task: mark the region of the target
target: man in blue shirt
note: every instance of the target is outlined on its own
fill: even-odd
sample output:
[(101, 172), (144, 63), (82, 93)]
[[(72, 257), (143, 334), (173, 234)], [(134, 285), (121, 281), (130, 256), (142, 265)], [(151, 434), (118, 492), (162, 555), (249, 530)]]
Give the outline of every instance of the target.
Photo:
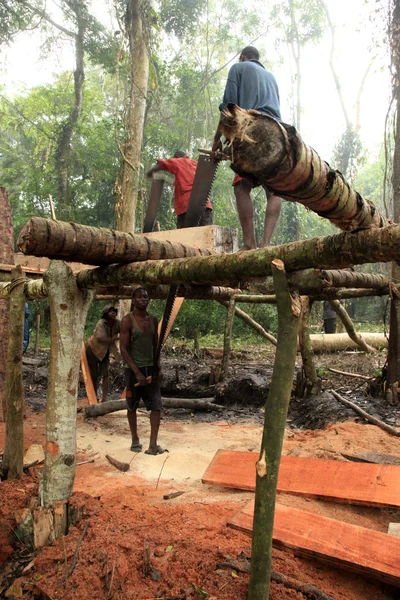
[[(241, 51), (239, 63), (233, 65), (229, 71), (223, 101), (219, 108), (221, 113), (230, 102), (244, 109), (253, 109), (270, 116), (281, 122), (279, 92), (276, 80), (273, 74), (266, 70), (259, 60), (259, 52), (255, 47), (249, 46)], [(250, 193), (252, 188), (258, 185), (236, 175), (233, 182), (237, 208), (243, 235), (243, 251), (257, 248), (254, 229), (254, 212)], [(260, 241), (259, 248), (268, 246), (280, 214), (281, 204), (281, 199), (273, 194), (264, 187), (267, 197), (263, 237)], [(214, 151), (222, 149), (221, 132), (218, 126), (214, 139), (213, 147)]]

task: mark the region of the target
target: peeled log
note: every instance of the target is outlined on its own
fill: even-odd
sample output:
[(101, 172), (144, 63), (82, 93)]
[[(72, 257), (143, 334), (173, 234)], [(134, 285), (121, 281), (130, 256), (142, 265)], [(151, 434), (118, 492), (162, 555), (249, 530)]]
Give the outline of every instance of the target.
[[(359, 346), (351, 340), (347, 333), (337, 333), (335, 334), (314, 334), (310, 335), (313, 349), (314, 352), (337, 352), (347, 350), (359, 350)], [(364, 332), (360, 332), (359, 334), (368, 345), (380, 350), (388, 347), (388, 341), (384, 334)]]
[[(222, 410), (222, 406), (212, 403), (209, 398), (203, 399), (168, 398), (163, 397), (162, 400), (163, 408), (182, 408), (203, 411), (218, 411)], [(88, 418), (95, 417), (118, 411), (127, 409), (126, 399), (121, 399), (119, 400), (113, 400), (97, 404), (93, 406), (89, 406), (85, 407), (85, 417)]]
[(157, 261), (155, 260), (125, 265), (113, 265), (80, 271), (77, 275), (78, 286), (82, 288), (92, 288), (125, 285), (140, 282), (146, 285), (165, 283), (194, 283), (220, 285), (235, 285), (240, 281), (248, 281), (253, 278), (265, 277), (271, 274), (271, 262), (276, 259), (283, 260), (287, 272), (313, 268), (325, 269), (350, 267), (355, 264), (360, 264), (380, 262), (400, 261), (400, 224), (351, 233), (343, 232), (339, 234), (314, 238), (246, 252)]
[(179, 243), (158, 240), (147, 237), (105, 228), (99, 228), (35, 217), (31, 218), (22, 229), (18, 237), (18, 246), (24, 254), (54, 258), (71, 262), (80, 262), (93, 265), (103, 265), (115, 263), (127, 263), (147, 260), (173, 258), (182, 258), (192, 256), (207, 256), (213, 253), (210, 250), (192, 247)]
[(387, 223), (386, 218), (378, 213), (372, 202), (361, 197), (359, 193), (352, 189), (341, 173), (332, 169), (312, 148), (306, 145), (294, 127), (283, 123), (279, 123), (272, 118), (253, 110), (244, 110), (235, 105), (230, 105), (222, 115), (220, 126), (222, 132), (232, 145), (233, 162), (231, 167), (236, 173), (266, 186), (277, 195), (287, 200), (301, 203), (307, 208), (326, 218), (342, 230), (349, 231), (381, 227)]

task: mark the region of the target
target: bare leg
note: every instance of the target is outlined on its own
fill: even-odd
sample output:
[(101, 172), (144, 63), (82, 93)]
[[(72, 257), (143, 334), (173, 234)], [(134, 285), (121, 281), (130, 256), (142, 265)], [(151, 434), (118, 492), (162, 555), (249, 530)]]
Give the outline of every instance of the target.
[(259, 247), (262, 248), (268, 246), (280, 214), (282, 199), (274, 195), (267, 191), (267, 202), (265, 214), (264, 231), (262, 240), (260, 242)]
[(256, 243), (254, 229), (254, 213), (252, 200), (250, 194), (252, 187), (249, 181), (243, 180), (234, 185), (234, 190), (238, 213), (243, 235), (243, 250), (249, 250), (257, 248)]
[(139, 445), (140, 443), (137, 430), (137, 415), (136, 410), (132, 411), (128, 410), (127, 413), (128, 420), (132, 438), (132, 446)]
[(153, 452), (157, 452), (157, 438), (160, 424), (161, 414), (161, 410), (152, 410), (150, 414), (150, 421), (151, 429), (150, 438), (149, 451)]
[(106, 402), (107, 400), (108, 389), (109, 383), (108, 375), (102, 378), (102, 386), (103, 390), (102, 397), (102, 402)]

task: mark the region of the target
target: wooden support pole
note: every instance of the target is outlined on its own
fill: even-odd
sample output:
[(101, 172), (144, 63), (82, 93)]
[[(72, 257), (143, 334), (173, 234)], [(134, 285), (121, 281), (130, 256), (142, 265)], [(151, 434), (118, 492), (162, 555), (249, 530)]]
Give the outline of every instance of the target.
[(78, 286), (82, 288), (97, 288), (124, 285), (140, 282), (145, 285), (180, 283), (196, 283), (218, 285), (235, 285), (240, 281), (248, 281), (253, 278), (265, 277), (271, 274), (271, 262), (275, 259), (284, 260), (287, 270), (291, 271), (312, 268), (349, 267), (354, 264), (361, 264), (395, 260), (400, 262), (400, 224), (352, 233), (344, 233), (323, 237), (318, 237), (273, 247), (268, 247), (241, 253), (185, 258), (178, 258), (171, 260), (152, 260), (124, 265), (113, 265), (80, 271), (77, 275)]
[(248, 600), (267, 600), (269, 595), (272, 549), (272, 539), (277, 481), (281, 455), (288, 408), (291, 394), (296, 355), (298, 326), (301, 309), (298, 295), (291, 296), (286, 279), (283, 261), (273, 260), (272, 267), (275, 287), (277, 295), (278, 321), (278, 340), (271, 384), (266, 405), (264, 427), (260, 455), (256, 468), (256, 491), (253, 529), (251, 571), (248, 595)]
[(47, 507), (52, 506), (56, 502), (69, 500), (74, 482), (76, 453), (76, 419), (77, 391), (79, 372), (79, 361), (87, 312), (93, 297), (93, 293), (83, 292), (77, 288), (75, 278), (70, 268), (62, 261), (52, 261), (44, 276), (49, 298), (51, 319), (51, 348), (47, 397), (45, 463), (43, 475), (42, 504)]
[[(235, 315), (244, 322), (251, 327), (258, 333), (268, 341), (276, 347), (277, 342), (276, 338), (270, 334), (258, 323), (253, 319), (245, 312), (235, 306)], [(227, 308), (228, 308), (229, 304), (228, 302), (218, 300), (219, 303)], [(276, 301), (275, 296), (273, 296), (274, 304)]]
[(104, 265), (114, 263), (128, 263), (137, 261), (195, 256), (206, 256), (212, 254), (210, 250), (193, 247), (183, 244), (170, 242), (110, 229), (90, 227), (78, 224), (32, 217), (22, 229), (18, 238), (18, 245), (22, 252), (29, 255), (49, 257), (70, 262), (81, 262), (85, 264)]
[[(389, 341), (388, 359), (387, 378), (385, 386), (385, 391), (389, 404), (395, 404), (399, 401), (397, 390), (398, 385), (400, 381), (400, 286), (392, 284), (390, 291), (391, 300), (390, 305), (390, 318)], [(392, 264), (392, 273), (400, 274), (400, 268), (396, 265)], [(395, 391), (395, 397), (393, 398), (393, 391)]]
[(337, 314), (341, 320), (349, 336), (360, 348), (362, 350), (366, 352), (375, 352), (375, 349), (367, 344), (360, 335), (356, 333), (353, 322), (352, 321), (346, 310), (339, 300), (331, 300), (330, 304)]
[[(14, 265), (14, 232), (12, 222), (11, 208), (6, 188), (0, 186), (0, 212), (1, 216), (0, 223), (0, 263), (5, 263), (9, 265)], [(5, 422), (6, 400), (6, 366), (8, 342), (9, 320), (10, 307), (9, 306), (9, 298), (0, 298), (0, 399), (0, 421)]]
[(24, 277), (20, 266), (16, 266), (12, 272), (12, 288), (10, 294), (10, 308), (9, 331), (6, 371), (6, 433), (3, 463), (3, 476), (10, 478), (20, 478), (23, 471), (23, 453), (24, 449), (23, 426), (24, 398), (22, 380), (22, 352), (24, 333), (25, 298), (23, 289)]
[(39, 348), (39, 344), (40, 326), (40, 313), (36, 313), (35, 330), (35, 334), (36, 332), (34, 351), (34, 357), (37, 357)]
[(230, 354), (231, 350), (231, 343), (232, 333), (233, 321), (235, 310), (235, 298), (236, 297), (232, 296), (229, 301), (227, 309), (224, 334), (224, 343), (222, 363), (222, 378), (226, 378), (228, 374)]
[(318, 378), (310, 336), (310, 314), (312, 304), (307, 296), (300, 296), (301, 306), (301, 316), (299, 330), (299, 346), (301, 354), (305, 381), (303, 396), (307, 396), (312, 392), (314, 387), (318, 382)]

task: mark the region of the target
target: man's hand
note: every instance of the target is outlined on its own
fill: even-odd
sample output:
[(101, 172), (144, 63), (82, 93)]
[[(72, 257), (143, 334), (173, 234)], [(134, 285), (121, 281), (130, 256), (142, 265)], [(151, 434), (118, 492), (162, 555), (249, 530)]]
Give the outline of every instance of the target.
[(116, 334), (112, 336), (112, 342), (114, 342), (119, 339), (119, 334)]
[(139, 371), (136, 374), (135, 372), (135, 377), (139, 386), (144, 386), (148, 385), (148, 381), (146, 377)]

